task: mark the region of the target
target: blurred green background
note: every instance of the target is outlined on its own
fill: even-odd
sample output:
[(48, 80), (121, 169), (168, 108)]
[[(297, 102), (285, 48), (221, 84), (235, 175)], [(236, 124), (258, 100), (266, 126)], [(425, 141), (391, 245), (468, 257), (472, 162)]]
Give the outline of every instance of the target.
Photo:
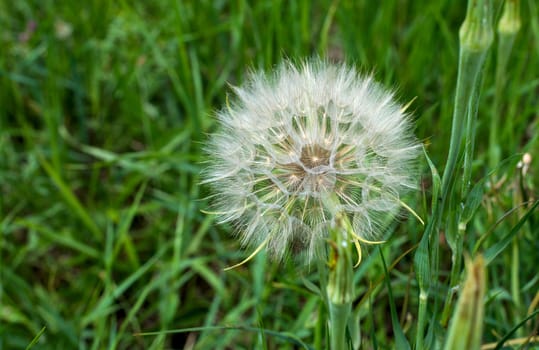
[[(307, 286), (316, 284), (316, 269), (297, 268), (292, 261), (277, 266), (261, 254), (253, 261), (229, 273), (222, 270), (248, 256), (231, 235), (231, 227), (214, 225), (212, 217), (201, 212), (207, 205), (208, 189), (197, 185), (204, 160), (202, 149), (209, 134), (216, 128), (214, 113), (231, 93), (230, 85), (240, 84), (249, 69), (269, 70), (282, 60), (318, 56), (334, 61), (347, 61), (395, 91), (399, 103), (411, 103), (417, 133), (440, 172), (447, 154), (458, 57), (458, 29), (464, 18), (466, 1), (269, 0), (253, 1), (240, 0), (72, 1), (0, 1), (0, 349), (24, 349), (45, 326), (35, 349), (293, 349), (296, 345), (282, 333), (289, 332), (310, 345), (324, 334), (324, 305)], [(509, 58), (501, 105), (494, 108), (496, 41), (487, 61), (480, 104), (474, 179), (480, 179), (488, 173), (488, 134), (493, 112), (500, 116), (500, 152), (509, 164), (486, 181), (482, 201), (465, 244), (470, 250), (480, 236), (489, 233), (484, 245), (488, 247), (514, 226), (527, 201), (537, 197), (539, 94), (539, 4), (531, 0), (522, 2), (522, 27)], [(527, 315), (539, 288), (537, 213), (509, 248), (489, 265), (489, 286), (483, 342), (496, 341)], [(397, 221), (382, 249), (389, 264), (397, 263), (389, 273), (394, 299), (405, 334), (412, 339), (418, 299), (410, 249), (414, 249), (424, 229), (416, 220)], [(387, 290), (379, 281), (384, 272), (378, 254), (369, 253), (356, 273), (364, 348), (394, 348)], [(424, 164), (421, 192), (406, 201), (425, 219), (430, 211), (430, 172)], [(219, 325), (266, 328), (277, 333), (267, 335), (248, 328), (236, 330), (208, 329), (169, 334), (162, 331)], [(443, 287), (451, 262), (447, 246), (442, 244), (441, 285), (433, 297), (446, 295)], [(523, 152), (530, 152), (533, 159), (525, 176), (516, 166)], [(538, 321), (530, 322), (517, 334), (523, 337), (537, 330)], [(495, 19), (499, 18), (502, 2), (495, 1)], [(143, 336), (138, 332), (162, 332)], [(510, 274), (508, 266), (519, 266)]]

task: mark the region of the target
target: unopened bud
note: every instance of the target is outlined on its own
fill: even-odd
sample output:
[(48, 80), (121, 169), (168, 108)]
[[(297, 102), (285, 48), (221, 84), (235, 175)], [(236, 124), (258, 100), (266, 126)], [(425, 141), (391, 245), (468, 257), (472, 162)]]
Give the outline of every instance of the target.
[(493, 41), (494, 35), (492, 25), (492, 12), (491, 0), (469, 0), (468, 6), (465, 20), (462, 25), (459, 32), (460, 42), (462, 47), (472, 51), (483, 51), (488, 49)]
[(521, 26), (520, 15), (520, 0), (506, 0), (505, 3), (503, 13), (498, 23), (498, 27), (497, 29), (500, 34), (512, 35), (516, 34), (519, 30)]

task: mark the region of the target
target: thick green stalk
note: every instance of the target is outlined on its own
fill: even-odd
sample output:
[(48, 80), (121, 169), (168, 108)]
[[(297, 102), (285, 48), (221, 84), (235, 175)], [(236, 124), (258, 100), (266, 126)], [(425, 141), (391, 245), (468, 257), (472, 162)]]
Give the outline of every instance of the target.
[(448, 195), (452, 192), (456, 178), (456, 170), (466, 128), (469, 115), (476, 111), (477, 99), (474, 98), (479, 91), (480, 74), (489, 48), (493, 39), (493, 33), (491, 24), (492, 10), (491, 0), (469, 0), (467, 14), (459, 33), (460, 41), (459, 64), (451, 134), (449, 154), (442, 178), (442, 203), (446, 203)]
[[(452, 294), (452, 288), (458, 284), (460, 276), (460, 262), (462, 258), (462, 243), (467, 223), (460, 223), (460, 203), (467, 194), (469, 188), (471, 176), (471, 163), (473, 156), (473, 149), (478, 99), (482, 70), (488, 50), (493, 40), (492, 19), (492, 5), (491, 0), (470, 0), (468, 4), (467, 13), (459, 33), (460, 45), (458, 73), (449, 153), (442, 180), (442, 198), (439, 215), (444, 214), (444, 206), (448, 203), (446, 237), (451, 250), (453, 266), (450, 281), (450, 286), (442, 315), (442, 324), (446, 324), (451, 306)], [(455, 184), (457, 180), (457, 170), (463, 146), (464, 144), (464, 168), (460, 191), (455, 191)]]
[(330, 231), (331, 246), (330, 254), (327, 292), (328, 298), (330, 322), (330, 348), (333, 350), (341, 350), (348, 349), (346, 334), (347, 325), (351, 312), (351, 305), (353, 300), (354, 292), (352, 252), (352, 242), (348, 239), (347, 224), (346, 222), (347, 218), (337, 214), (335, 226)]
[(344, 350), (348, 348), (346, 337), (346, 329), (351, 309), (351, 303), (342, 304), (330, 302), (329, 306), (330, 318), (330, 349), (335, 350)]

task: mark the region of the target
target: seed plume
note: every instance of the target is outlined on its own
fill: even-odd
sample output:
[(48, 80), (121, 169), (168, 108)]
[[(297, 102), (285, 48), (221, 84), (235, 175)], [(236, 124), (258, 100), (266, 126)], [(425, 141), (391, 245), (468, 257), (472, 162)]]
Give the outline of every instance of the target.
[(211, 160), (203, 176), (206, 182), (211, 184), (214, 190), (213, 207), (221, 222), (233, 222), (243, 244), (256, 248), (256, 253), (265, 245), (274, 258), (280, 259), (288, 253), (304, 253), (309, 260), (316, 255), (323, 254), (329, 225), (333, 224), (337, 214), (347, 218), (355, 243), (378, 238), (380, 234), (383, 219), (396, 214), (401, 204), (400, 195), (408, 190), (416, 187), (416, 173), (414, 165), (418, 154), (419, 144), (412, 134), (410, 122), (402, 107), (395, 102), (392, 94), (373, 81), (372, 77), (359, 75), (354, 69), (344, 65), (334, 65), (318, 61), (308, 61), (299, 66), (286, 63), (280, 66), (272, 76), (254, 72), (241, 87), (233, 88), (237, 98), (216, 114), (221, 127), (211, 136), (206, 150)]

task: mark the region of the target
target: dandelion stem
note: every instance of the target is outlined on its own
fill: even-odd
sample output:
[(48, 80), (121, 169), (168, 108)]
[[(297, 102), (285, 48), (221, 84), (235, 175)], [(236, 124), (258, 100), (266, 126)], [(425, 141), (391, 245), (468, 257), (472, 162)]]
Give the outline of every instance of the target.
[(351, 310), (351, 303), (343, 304), (334, 303), (330, 301), (329, 305), (330, 319), (330, 350), (338, 350), (347, 349), (346, 333), (346, 329)]
[(330, 249), (329, 270), (327, 291), (329, 308), (330, 324), (330, 348), (333, 350), (341, 350), (347, 348), (346, 331), (348, 322), (351, 312), (351, 306), (354, 294), (353, 281), (352, 243), (348, 236), (347, 227), (347, 217), (337, 213), (334, 227), (330, 228)]

